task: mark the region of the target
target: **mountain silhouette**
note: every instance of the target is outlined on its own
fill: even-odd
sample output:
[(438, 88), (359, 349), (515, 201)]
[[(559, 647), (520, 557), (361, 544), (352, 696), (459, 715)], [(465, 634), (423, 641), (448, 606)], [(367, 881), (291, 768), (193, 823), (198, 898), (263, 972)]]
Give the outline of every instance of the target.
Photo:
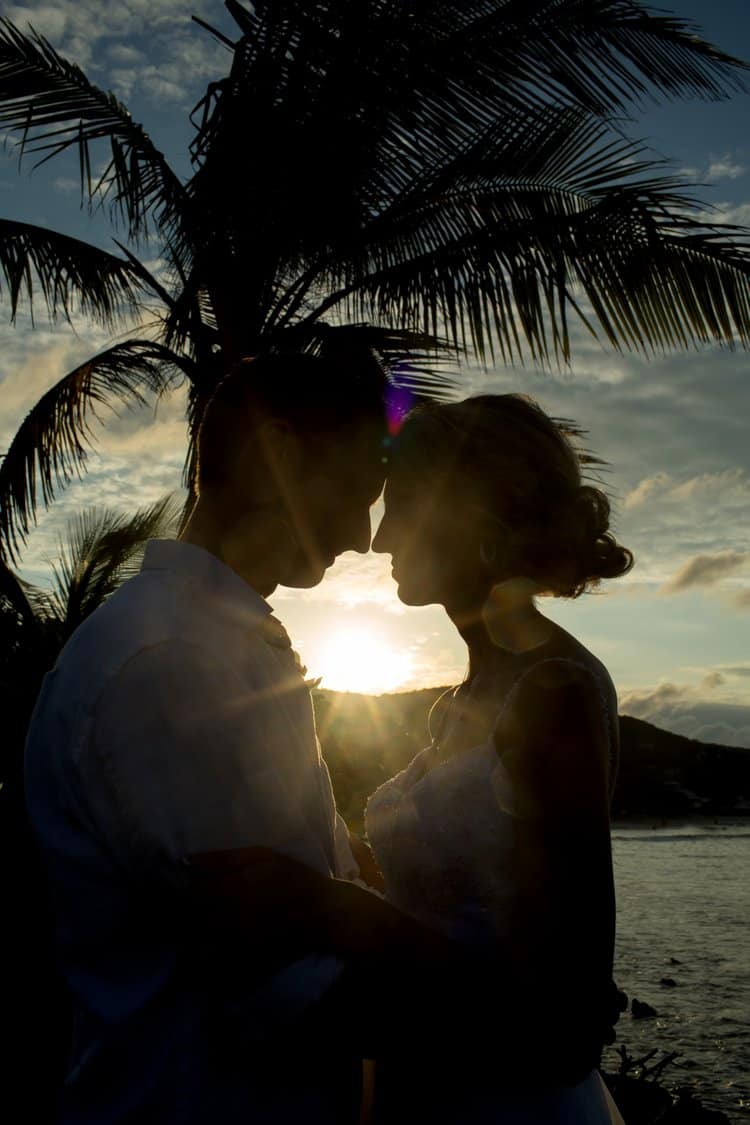
[[(750, 749), (704, 743), (661, 729), (634, 717), (620, 716), (621, 754), (612, 812), (614, 818), (671, 818), (695, 815), (750, 815)], [(313, 689), (313, 694), (321, 746), (330, 770), (339, 809), (355, 831), (361, 831), (365, 800), (383, 781), (405, 767), (418, 751), (429, 744), (428, 711), (445, 688), (435, 688), (376, 696)]]

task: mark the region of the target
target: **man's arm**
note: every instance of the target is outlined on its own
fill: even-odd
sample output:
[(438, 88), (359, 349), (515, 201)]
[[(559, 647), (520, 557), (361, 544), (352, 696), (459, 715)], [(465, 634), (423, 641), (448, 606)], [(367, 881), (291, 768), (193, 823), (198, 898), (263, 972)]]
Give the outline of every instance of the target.
[(215, 979), (227, 977), (236, 989), (242, 978), (242, 966), (265, 966), (264, 974), (313, 952), (334, 954), (345, 962), (345, 972), (300, 1022), (296, 1034), (321, 1038), (331, 1051), (340, 1050), (366, 1057), (419, 1052), (468, 1046), (472, 1027), (480, 1033), (477, 1009), (498, 1018), (501, 1008), (512, 1014), (509, 983), (499, 975), (500, 960), (484, 958), (409, 917), (384, 900), (354, 884), (320, 875), (296, 861), (261, 847), (190, 856), (193, 909), (199, 922), (200, 944)]
[(262, 846), (194, 854), (186, 860), (191, 874), (191, 897), (194, 910), (208, 920), (208, 927), (223, 938), (229, 933), (244, 947), (293, 959), (311, 952), (331, 954), (360, 965), (393, 965), (423, 971), (462, 966), (465, 957), (460, 946), (411, 918), (378, 896), (350, 882), (322, 875), (296, 860)]
[[(499, 1080), (517, 1081), (538, 1076), (538, 1051), (545, 1041), (555, 1038), (572, 1013), (562, 1009), (545, 982), (537, 990), (534, 975), (513, 975), (509, 948), (497, 948), (489, 956), (455, 943), (400, 912), (390, 904), (355, 885), (320, 875), (291, 859), (260, 847), (192, 856), (190, 862), (196, 909), (208, 922), (210, 939), (202, 948), (216, 948), (212, 964), (226, 969), (237, 987), (238, 966), (264, 964), (267, 970), (280, 960), (291, 961), (312, 951), (335, 953), (346, 963), (345, 973), (309, 1013), (299, 1029), (303, 1035), (320, 1036), (329, 1047), (375, 1058), (389, 1055), (430, 1056), (432, 1066), (442, 1055), (451, 1066), (461, 1057), (492, 1066)], [(548, 1080), (579, 1081), (595, 1061), (586, 1047), (581, 1052), (574, 1046), (567, 1057), (559, 1057), (559, 1071)], [(613, 985), (598, 998), (606, 1026), (616, 1023), (621, 1006)]]

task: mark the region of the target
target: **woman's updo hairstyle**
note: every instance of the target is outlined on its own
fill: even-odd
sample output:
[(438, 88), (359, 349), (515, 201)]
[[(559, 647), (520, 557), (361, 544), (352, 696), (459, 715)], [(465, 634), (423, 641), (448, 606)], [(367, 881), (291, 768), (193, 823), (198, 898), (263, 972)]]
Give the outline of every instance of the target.
[[(537, 580), (547, 593), (573, 599), (603, 580), (627, 574), (633, 564), (633, 554), (618, 543), (609, 529), (610, 504), (603, 490), (582, 482), (581, 465), (602, 463), (574, 447), (572, 439), (580, 435), (573, 424), (550, 418), (533, 399), (521, 394), (479, 395), (457, 403), (425, 403), (415, 408), (407, 418), (396, 441), (396, 461), (402, 467), (415, 470), (422, 479), (429, 473), (444, 504), (473, 508), (484, 540), (497, 542), (498, 567), (508, 566), (508, 550), (516, 573)], [(488, 550), (488, 570), (492, 567), (493, 550)]]

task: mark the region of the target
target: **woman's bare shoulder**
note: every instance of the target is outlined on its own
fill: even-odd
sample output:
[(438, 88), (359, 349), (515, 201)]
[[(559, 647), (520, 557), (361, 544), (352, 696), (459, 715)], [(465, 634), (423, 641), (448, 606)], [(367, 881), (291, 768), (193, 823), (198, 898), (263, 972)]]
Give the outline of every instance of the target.
[(553, 622), (553, 632), (549, 642), (537, 650), (537, 659), (531, 659), (517, 682), (525, 681), (527, 685), (534, 685), (546, 690), (593, 682), (603, 692), (609, 702), (615, 691), (611, 676), (604, 662), (575, 636)]

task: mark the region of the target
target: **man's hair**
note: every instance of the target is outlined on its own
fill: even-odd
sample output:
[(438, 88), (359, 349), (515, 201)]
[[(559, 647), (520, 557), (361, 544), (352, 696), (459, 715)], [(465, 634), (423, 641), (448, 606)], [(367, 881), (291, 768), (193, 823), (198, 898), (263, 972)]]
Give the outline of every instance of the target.
[(368, 421), (385, 428), (385, 395), (387, 379), (383, 366), (373, 353), (347, 360), (302, 354), (266, 354), (238, 361), (221, 381), (204, 410), (197, 437), (197, 491), (209, 485), (220, 485), (227, 479), (239, 451), (248, 439), (249, 431), (268, 417), (286, 420), (304, 439), (329, 434)]

